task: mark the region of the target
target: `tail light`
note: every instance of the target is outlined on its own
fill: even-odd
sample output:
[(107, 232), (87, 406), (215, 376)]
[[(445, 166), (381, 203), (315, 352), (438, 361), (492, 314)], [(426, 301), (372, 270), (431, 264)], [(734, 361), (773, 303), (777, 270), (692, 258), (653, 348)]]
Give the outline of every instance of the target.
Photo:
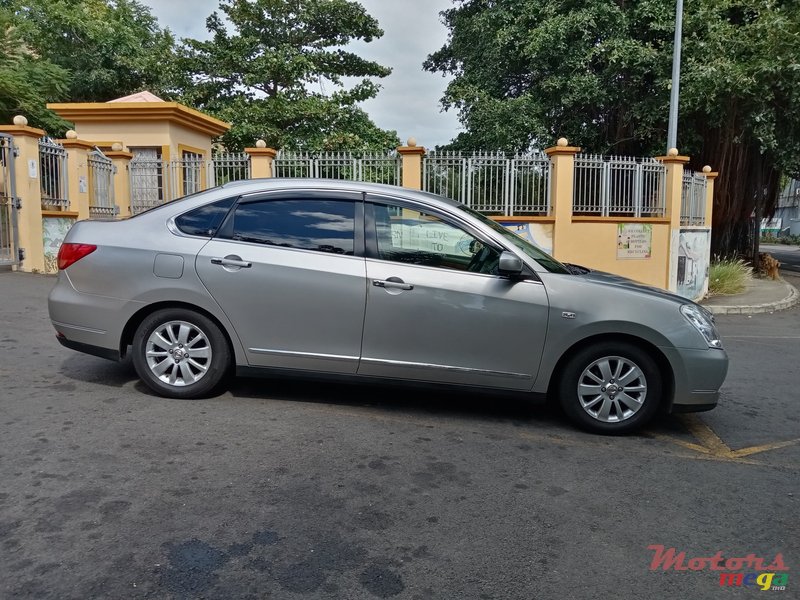
[(96, 245), (87, 244), (63, 243), (59, 250), (57, 260), (59, 270), (65, 270), (71, 265), (98, 249)]

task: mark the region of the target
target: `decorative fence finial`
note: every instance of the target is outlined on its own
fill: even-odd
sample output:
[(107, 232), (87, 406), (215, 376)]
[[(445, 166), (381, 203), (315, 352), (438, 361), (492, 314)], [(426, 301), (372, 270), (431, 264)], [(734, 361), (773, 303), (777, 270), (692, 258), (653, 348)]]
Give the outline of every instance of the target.
[(123, 150), (123, 146), (122, 143), (118, 142), (114, 142), (112, 145), (112, 151), (118, 152)]
[(702, 168), (702, 172), (706, 174), (710, 173), (712, 170), (710, 166), (708, 165), (707, 165)]
[(258, 139), (255, 144), (256, 148), (266, 148), (266, 142), (262, 139)]
[(78, 135), (76, 131), (71, 129), (67, 130), (65, 135), (67, 139), (77, 139)]
[(557, 140), (557, 146), (562, 147), (567, 147), (568, 145), (568, 139), (564, 137), (562, 137)]
[(410, 147), (416, 147), (417, 145), (416, 139), (413, 137), (409, 137), (407, 141), (407, 146)]
[(17, 126), (27, 126), (28, 124), (28, 120), (25, 116), (21, 115), (17, 115), (13, 117), (13, 124)]
[(671, 157), (676, 156), (678, 156), (679, 152), (677, 148), (670, 148), (667, 153), (667, 155)]

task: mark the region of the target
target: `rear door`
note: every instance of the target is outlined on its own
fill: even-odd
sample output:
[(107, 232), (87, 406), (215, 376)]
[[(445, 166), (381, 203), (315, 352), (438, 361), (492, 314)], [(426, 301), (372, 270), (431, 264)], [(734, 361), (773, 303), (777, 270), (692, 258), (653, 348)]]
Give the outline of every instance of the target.
[(359, 360), (366, 297), (365, 262), (363, 255), (363, 204), (360, 194), (311, 190), (304, 192), (277, 192), (242, 198), (213, 239), (197, 254), (197, 270), (200, 278), (234, 325), (251, 365), (355, 374)]
[(538, 371), (547, 328), (548, 300), (543, 286), (538, 280), (514, 281), (498, 276), (497, 265), (501, 248), (462, 224), (408, 203), (378, 200), (366, 206), (367, 226), (366, 236), (368, 296), (359, 374), (520, 390), (530, 390)]

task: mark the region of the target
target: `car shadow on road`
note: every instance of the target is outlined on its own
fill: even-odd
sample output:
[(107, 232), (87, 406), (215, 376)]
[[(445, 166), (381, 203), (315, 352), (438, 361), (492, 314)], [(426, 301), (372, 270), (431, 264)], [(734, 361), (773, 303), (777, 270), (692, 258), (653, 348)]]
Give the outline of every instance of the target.
[[(379, 411), (388, 417), (440, 419), (452, 419), (510, 424), (514, 426), (534, 427), (538, 430), (555, 434), (577, 432), (557, 405), (522, 393), (460, 389), (429, 385), (390, 384), (310, 380), (288, 377), (230, 377), (221, 392), (204, 401), (247, 399), (262, 402), (283, 401), (345, 408), (354, 407)], [(129, 357), (119, 363), (84, 355), (76, 354), (65, 359), (61, 364), (60, 373), (69, 379), (89, 384), (119, 388), (130, 386), (131, 390), (155, 399), (161, 398), (140, 381)], [(647, 429), (659, 433), (670, 434), (682, 432), (684, 428), (676, 417), (671, 415), (659, 415)], [(644, 433), (633, 433), (626, 437), (649, 437)], [(164, 399), (165, 402), (194, 402), (176, 400)]]

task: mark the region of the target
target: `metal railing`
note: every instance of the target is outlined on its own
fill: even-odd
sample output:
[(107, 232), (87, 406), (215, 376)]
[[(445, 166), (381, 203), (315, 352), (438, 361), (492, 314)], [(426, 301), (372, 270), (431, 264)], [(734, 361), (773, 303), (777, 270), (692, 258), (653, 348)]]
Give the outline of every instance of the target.
[(702, 226), (706, 225), (705, 219), (706, 209), (706, 189), (707, 181), (706, 176), (701, 173), (686, 171), (683, 175), (681, 202), (681, 225), (688, 226)]
[(402, 158), (395, 152), (354, 153), (346, 152), (312, 153), (279, 151), (273, 163), (273, 172), (276, 177), (288, 177), (325, 178), (397, 185), (401, 185)]
[(117, 212), (114, 196), (114, 184), (113, 180), (115, 169), (112, 161), (102, 153), (101, 149), (97, 148), (89, 153), (87, 158), (89, 186), (89, 210), (90, 218), (97, 219), (112, 219), (116, 216)]
[(69, 206), (67, 178), (67, 154), (65, 148), (48, 137), (39, 139), (39, 171), (41, 191), (41, 205), (44, 210), (64, 210)]
[(214, 155), (208, 172), (209, 177), (208, 186), (213, 187), (217, 185), (222, 185), (230, 181), (250, 179), (251, 175), (250, 156), (246, 153), (219, 153)]
[(14, 167), (15, 151), (13, 138), (4, 134), (0, 134), (0, 265), (12, 265), (17, 263), (18, 259), (16, 248), (17, 244), (16, 214), (17, 206), (17, 201), (14, 183), (15, 179)]
[(551, 164), (547, 156), (539, 152), (528, 154), (507, 155), (503, 153), (476, 153), (467, 155), (456, 152), (429, 152), (423, 159), (422, 189), (463, 203), (476, 210), (490, 214), (509, 216), (525, 215), (532, 216), (545, 216), (550, 214)]
[(590, 216), (665, 217), (666, 195), (666, 169), (662, 163), (652, 158), (638, 158), (577, 154), (575, 160), (573, 195), (573, 214)]

